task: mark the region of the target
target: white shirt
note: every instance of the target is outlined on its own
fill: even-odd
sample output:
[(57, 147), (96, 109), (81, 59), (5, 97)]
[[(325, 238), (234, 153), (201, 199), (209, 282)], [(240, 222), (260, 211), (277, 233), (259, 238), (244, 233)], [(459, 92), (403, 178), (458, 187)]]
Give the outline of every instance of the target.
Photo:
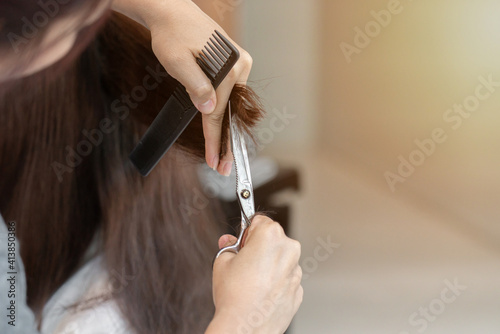
[[(23, 334), (37, 333), (36, 328), (34, 315), (26, 304), (26, 293), (27, 287), (24, 268), (19, 252), (20, 248), (19, 244), (15, 238), (15, 222), (9, 222), (10, 231), (6, 226), (0, 214), (0, 302), (1, 310), (0, 333)], [(11, 312), (6, 309), (13, 303), (16, 309), (12, 310), (14, 319), (6, 316)], [(11, 282), (14, 283), (15, 288), (11, 292)], [(13, 277), (16, 282), (7, 281)], [(8, 261), (13, 259), (15, 263)], [(16, 248), (14, 252), (12, 248)]]
[(98, 302), (92, 306), (82, 309), (82, 307), (76, 308), (67, 308), (77, 303), (84, 302), (92, 297), (96, 297), (108, 294), (112, 288), (108, 276), (102, 266), (102, 259), (100, 255), (89, 261), (58, 289), (45, 306), (43, 312), (43, 317), (41, 333), (46, 334), (130, 334), (135, 333), (129, 329), (113, 299), (109, 299), (103, 302)]

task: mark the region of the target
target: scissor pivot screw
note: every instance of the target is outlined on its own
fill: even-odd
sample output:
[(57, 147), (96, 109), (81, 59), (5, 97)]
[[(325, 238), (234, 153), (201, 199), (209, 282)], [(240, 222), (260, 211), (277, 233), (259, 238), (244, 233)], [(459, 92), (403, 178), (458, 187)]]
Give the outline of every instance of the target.
[(246, 190), (242, 190), (241, 195), (244, 199), (248, 199), (249, 198), (251, 194), (250, 195), (250, 191), (245, 189)]

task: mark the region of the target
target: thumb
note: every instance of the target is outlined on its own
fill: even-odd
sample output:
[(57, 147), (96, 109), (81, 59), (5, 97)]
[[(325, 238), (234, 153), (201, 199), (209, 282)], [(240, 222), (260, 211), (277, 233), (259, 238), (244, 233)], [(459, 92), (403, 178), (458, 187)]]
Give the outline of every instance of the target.
[(182, 84), (186, 89), (194, 105), (202, 114), (211, 114), (215, 109), (217, 102), (216, 94), (211, 82), (196, 62), (195, 58), (190, 54), (183, 59), (181, 64), (178, 63), (174, 66), (168, 69), (170, 74)]
[(224, 248), (225, 247), (230, 246), (236, 243), (237, 239), (236, 237), (232, 235), (227, 234), (220, 237), (218, 242), (219, 248), (220, 249)]

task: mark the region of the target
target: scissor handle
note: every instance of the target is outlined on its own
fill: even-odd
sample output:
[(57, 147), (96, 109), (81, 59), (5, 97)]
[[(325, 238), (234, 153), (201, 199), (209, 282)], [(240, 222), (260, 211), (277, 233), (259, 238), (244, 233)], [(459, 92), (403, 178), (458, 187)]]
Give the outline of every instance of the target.
[(245, 217), (242, 217), (241, 226), (240, 232), (237, 240), (235, 244), (225, 247), (219, 250), (219, 251), (216, 255), (214, 261), (223, 253), (227, 252), (231, 252), (237, 254), (241, 249), (244, 235), (246, 230), (250, 225), (246, 220)]

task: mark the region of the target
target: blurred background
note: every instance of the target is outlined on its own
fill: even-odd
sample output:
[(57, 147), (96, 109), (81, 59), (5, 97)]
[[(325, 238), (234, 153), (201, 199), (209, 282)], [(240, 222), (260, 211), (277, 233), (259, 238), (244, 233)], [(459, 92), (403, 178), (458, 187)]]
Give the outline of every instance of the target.
[(215, 20), (229, 29), (254, 60), (251, 83), (263, 98), (268, 114), (257, 133), (260, 146), (258, 155), (271, 157), (282, 166), (296, 168), (300, 178), (300, 191), (284, 192), (272, 200), (291, 206), (289, 233), (303, 244), (301, 263), (304, 271), (304, 302), (290, 329), (290, 333), (483, 333), (500, 333), (500, 40), (500, 2), (496, 0), (400, 0), (349, 1), (345, 0), (212, 0), (208, 8)]

